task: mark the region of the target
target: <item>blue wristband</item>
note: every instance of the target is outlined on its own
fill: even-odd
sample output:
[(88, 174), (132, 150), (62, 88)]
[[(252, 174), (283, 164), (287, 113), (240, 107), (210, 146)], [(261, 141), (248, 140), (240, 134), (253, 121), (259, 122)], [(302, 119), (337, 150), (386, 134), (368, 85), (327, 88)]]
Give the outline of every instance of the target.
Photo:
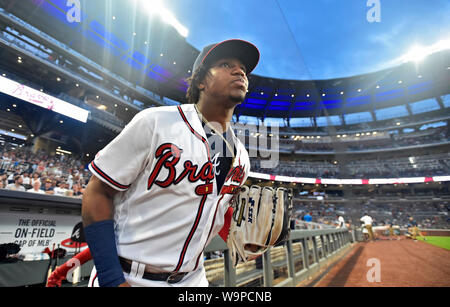
[(114, 226), (114, 220), (107, 220), (105, 221), (96, 222), (84, 228), (85, 235), (97, 272), (98, 279), (100, 287), (116, 287), (126, 281), (119, 261), (116, 245)]

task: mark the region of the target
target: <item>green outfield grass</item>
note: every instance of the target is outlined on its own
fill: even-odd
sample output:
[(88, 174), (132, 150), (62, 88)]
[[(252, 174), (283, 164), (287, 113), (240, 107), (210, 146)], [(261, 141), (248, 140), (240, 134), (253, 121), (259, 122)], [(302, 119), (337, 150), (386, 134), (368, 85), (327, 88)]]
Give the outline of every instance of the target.
[(426, 241), (424, 241), (424, 237), (422, 237), (418, 236), (417, 239), (436, 246), (444, 248), (448, 250), (450, 250), (450, 237), (448, 236), (426, 236)]

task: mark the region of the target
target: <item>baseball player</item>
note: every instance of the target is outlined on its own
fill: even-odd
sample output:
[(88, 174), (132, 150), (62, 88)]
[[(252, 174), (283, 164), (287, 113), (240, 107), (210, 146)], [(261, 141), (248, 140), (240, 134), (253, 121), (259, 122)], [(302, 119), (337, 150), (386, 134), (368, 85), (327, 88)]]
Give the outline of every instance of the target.
[(410, 217), (409, 220), (408, 227), (406, 235), (406, 238), (410, 238), (414, 240), (415, 241), (417, 241), (417, 236), (421, 236), (426, 242), (426, 239), (422, 233), (419, 229), (417, 222), (415, 221), (413, 217)]
[[(90, 285), (113, 286), (208, 286), (203, 261), (203, 249), (218, 232), (226, 240), (232, 212), (229, 202), (247, 179), (250, 167), (248, 152), (229, 126), (235, 107), (244, 101), (248, 86), (248, 76), (259, 62), (259, 50), (252, 44), (243, 40), (232, 39), (205, 47), (195, 61), (187, 95), (188, 105), (151, 108), (138, 113), (117, 137), (97, 154), (89, 166), (92, 176), (82, 201), (82, 215), (86, 238), (95, 266), (91, 275)], [(214, 137), (214, 144), (207, 137)]]
[[(364, 228), (368, 231), (366, 233), (368, 234), (369, 240), (373, 241), (375, 238), (374, 239), (374, 234), (372, 228), (373, 220), (371, 216), (370, 216), (366, 213), (364, 213), (364, 216), (359, 220), (364, 224)], [(362, 232), (364, 233), (364, 231)]]
[(336, 228), (344, 228), (346, 227), (345, 222), (345, 221), (342, 215), (337, 214), (336, 216), (337, 220), (337, 224)]

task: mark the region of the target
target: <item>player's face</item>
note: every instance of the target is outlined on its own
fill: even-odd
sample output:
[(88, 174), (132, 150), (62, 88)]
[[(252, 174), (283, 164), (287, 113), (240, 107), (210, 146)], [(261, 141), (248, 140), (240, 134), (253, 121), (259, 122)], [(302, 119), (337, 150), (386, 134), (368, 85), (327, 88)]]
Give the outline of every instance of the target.
[(244, 101), (248, 87), (248, 79), (246, 75), (246, 68), (238, 59), (232, 58), (227, 58), (216, 61), (211, 67), (207, 75), (203, 84), (204, 86), (204, 93), (209, 97), (218, 99), (231, 101), (233, 103), (241, 103)]

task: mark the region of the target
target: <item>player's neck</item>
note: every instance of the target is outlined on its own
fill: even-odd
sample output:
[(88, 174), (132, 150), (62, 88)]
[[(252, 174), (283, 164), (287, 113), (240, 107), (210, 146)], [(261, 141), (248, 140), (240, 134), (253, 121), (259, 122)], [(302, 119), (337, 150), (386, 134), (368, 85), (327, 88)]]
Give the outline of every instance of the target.
[(197, 104), (197, 108), (201, 114), (208, 122), (213, 123), (219, 123), (222, 127), (222, 131), (225, 132), (229, 126), (234, 111), (234, 107), (230, 108), (225, 107), (217, 104), (205, 103), (200, 100)]

